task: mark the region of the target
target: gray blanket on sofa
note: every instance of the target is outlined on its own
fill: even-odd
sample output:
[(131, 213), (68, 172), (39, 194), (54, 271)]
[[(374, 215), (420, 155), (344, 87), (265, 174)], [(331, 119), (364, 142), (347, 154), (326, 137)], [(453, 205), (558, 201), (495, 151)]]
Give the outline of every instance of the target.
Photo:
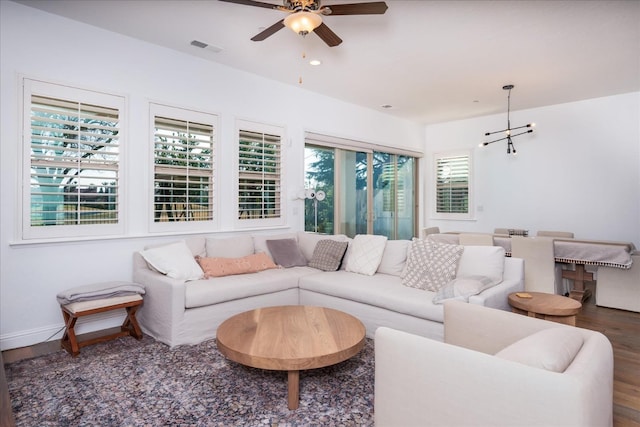
[(106, 282), (91, 284), (70, 289), (61, 292), (57, 294), (57, 299), (60, 304), (63, 305), (75, 302), (84, 301), (139, 294), (141, 295), (145, 293), (144, 286), (138, 283), (118, 281)]

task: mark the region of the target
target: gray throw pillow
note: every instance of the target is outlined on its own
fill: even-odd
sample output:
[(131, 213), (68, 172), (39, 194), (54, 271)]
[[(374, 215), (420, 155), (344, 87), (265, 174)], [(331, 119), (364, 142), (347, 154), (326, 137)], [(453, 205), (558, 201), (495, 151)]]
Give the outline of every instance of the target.
[(325, 239), (319, 241), (316, 245), (312, 257), (309, 262), (308, 266), (325, 271), (336, 271), (340, 266), (343, 258), (348, 246), (348, 242), (341, 242), (333, 240)]
[(267, 240), (266, 244), (275, 263), (286, 268), (297, 266), (306, 266), (307, 262), (306, 259), (300, 250), (295, 239), (279, 239), (277, 240)]

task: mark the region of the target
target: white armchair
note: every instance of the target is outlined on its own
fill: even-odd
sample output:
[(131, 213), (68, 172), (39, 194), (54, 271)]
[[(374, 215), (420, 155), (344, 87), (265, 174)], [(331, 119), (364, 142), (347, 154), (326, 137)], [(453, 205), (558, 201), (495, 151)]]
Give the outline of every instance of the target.
[[(611, 345), (605, 336), (594, 331), (563, 325), (499, 310), (453, 301), (445, 304), (445, 343), (387, 328), (378, 328), (375, 339), (375, 422), (377, 427), (394, 426), (612, 426), (613, 358)], [(577, 339), (577, 345), (571, 350), (568, 342)], [(531, 366), (543, 360), (546, 368)], [(561, 358), (567, 367), (554, 365)], [(572, 339), (561, 338), (565, 334)]]

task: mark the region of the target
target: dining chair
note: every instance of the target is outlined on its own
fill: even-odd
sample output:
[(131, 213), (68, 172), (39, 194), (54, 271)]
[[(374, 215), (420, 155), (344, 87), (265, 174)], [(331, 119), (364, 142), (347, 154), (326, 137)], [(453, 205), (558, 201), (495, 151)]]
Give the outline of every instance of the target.
[(596, 305), (632, 311), (640, 313), (640, 252), (636, 252), (631, 254), (632, 260), (632, 264), (630, 269), (624, 269), (609, 267), (600, 267), (598, 270), (598, 278), (596, 288), (595, 301)]
[(493, 235), (489, 234), (471, 233), (460, 233), (458, 237), (459, 237), (459, 244), (467, 246), (494, 246)]
[(426, 238), (428, 235), (433, 234), (438, 234), (441, 232), (440, 231), (439, 227), (435, 226), (437, 227), (433, 227), (423, 228), (421, 231), (421, 238)]
[(535, 237), (511, 236), (511, 256), (524, 259), (525, 275), (525, 291), (538, 292), (542, 292), (554, 294), (565, 294), (562, 285), (561, 268), (556, 266), (554, 253), (553, 238), (547, 237)]
[(509, 229), (507, 228), (495, 228), (494, 230), (494, 234), (507, 235), (509, 235)]
[[(563, 238), (567, 238), (574, 239), (574, 232), (556, 231), (538, 231), (536, 236), (554, 237)], [(562, 288), (566, 294), (572, 287), (572, 280), (564, 278), (562, 280)], [(556, 263), (556, 268), (563, 270), (575, 270), (575, 264)], [(589, 266), (589, 271), (595, 276), (597, 268), (590, 268), (594, 266)]]
[(537, 236), (551, 237), (570, 238), (574, 238), (574, 233), (572, 232), (556, 231), (537, 231)]

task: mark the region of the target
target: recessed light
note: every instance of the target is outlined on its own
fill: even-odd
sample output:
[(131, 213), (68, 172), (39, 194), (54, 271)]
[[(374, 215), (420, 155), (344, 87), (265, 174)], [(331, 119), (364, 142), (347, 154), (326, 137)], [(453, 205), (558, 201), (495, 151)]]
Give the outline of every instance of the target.
[(315, 66), (321, 65), (322, 62), (320, 60), (316, 59), (311, 59), (313, 60), (310, 60), (309, 64)]

